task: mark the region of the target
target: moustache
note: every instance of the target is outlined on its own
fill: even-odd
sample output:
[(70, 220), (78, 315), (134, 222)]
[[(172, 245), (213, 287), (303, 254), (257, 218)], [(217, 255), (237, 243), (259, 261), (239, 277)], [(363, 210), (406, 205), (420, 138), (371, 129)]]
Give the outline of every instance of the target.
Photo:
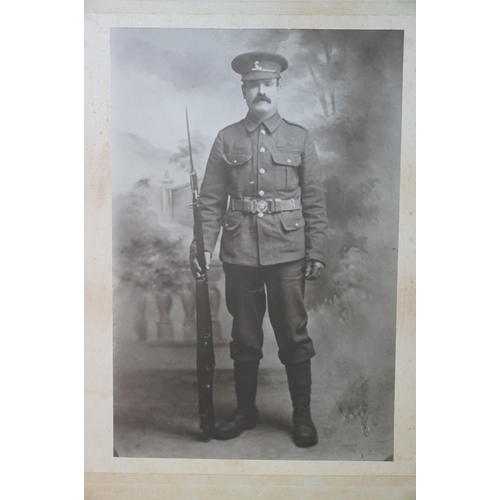
[(263, 101), (270, 103), (271, 103), (271, 100), (266, 96), (258, 96), (254, 99), (253, 103), (255, 103)]

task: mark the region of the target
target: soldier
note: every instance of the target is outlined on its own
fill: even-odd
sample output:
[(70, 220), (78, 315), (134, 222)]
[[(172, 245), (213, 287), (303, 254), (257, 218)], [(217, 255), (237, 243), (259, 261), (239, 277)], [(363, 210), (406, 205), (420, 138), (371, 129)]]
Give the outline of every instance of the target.
[[(285, 365), (293, 409), (293, 441), (299, 448), (317, 444), (317, 431), (311, 418), (310, 406), (311, 390), (311, 358), (316, 354), (307, 330), (307, 314), (304, 302), (305, 280), (315, 280), (322, 274), (325, 260), (327, 223), (321, 169), (311, 135), (308, 130), (281, 117), (277, 110), (281, 90), (280, 77), (289, 65), (285, 58), (275, 53), (253, 52), (240, 55), (232, 61), (232, 69), (241, 75), (243, 97), (248, 105), (248, 114), (244, 119), (221, 130), (218, 134), (209, 157), (200, 195), (206, 256), (209, 265), (221, 227), (223, 228), (220, 256), (225, 274), (227, 308), (233, 318), (230, 351), (234, 364), (237, 409), (229, 419), (216, 427), (214, 438), (222, 440), (234, 438), (257, 425), (258, 415), (256, 400), (258, 368), (262, 355), (263, 336), (262, 323), (266, 308), (266, 289), (269, 315), (279, 349), (279, 359)], [(191, 269), (195, 277), (200, 277), (200, 270), (193, 245), (190, 256)]]

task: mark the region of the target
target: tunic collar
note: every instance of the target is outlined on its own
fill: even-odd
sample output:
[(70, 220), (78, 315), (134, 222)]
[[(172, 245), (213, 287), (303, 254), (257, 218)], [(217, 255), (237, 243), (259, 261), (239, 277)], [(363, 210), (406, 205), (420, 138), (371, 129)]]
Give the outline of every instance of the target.
[(243, 121), (248, 131), (252, 132), (262, 123), (271, 134), (278, 128), (282, 121), (282, 118), (277, 110), (273, 115), (262, 122), (258, 121), (258, 120), (248, 113)]

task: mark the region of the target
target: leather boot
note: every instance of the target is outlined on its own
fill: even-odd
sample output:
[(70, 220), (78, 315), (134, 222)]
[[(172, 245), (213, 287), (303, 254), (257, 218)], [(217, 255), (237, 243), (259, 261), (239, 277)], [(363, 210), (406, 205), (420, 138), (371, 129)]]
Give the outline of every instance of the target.
[(311, 418), (310, 409), (294, 409), (293, 414), (293, 432), (292, 434), (294, 443), (299, 447), (310, 447), (316, 445), (318, 441), (318, 437), (316, 428)]
[(234, 361), (235, 386), (237, 402), (238, 407), (229, 419), (222, 423), (217, 425), (214, 431), (214, 438), (218, 440), (228, 440), (239, 436), (243, 431), (255, 428), (258, 420), (258, 412), (255, 404), (256, 398), (258, 374), (259, 361)]
[(312, 420), (310, 411), (311, 389), (312, 382), (311, 377), (311, 363), (308, 359), (307, 361), (289, 365), (286, 365), (286, 370), (293, 408), (293, 428), (292, 435), (294, 443), (299, 447), (309, 447), (317, 444), (318, 440), (317, 430)]

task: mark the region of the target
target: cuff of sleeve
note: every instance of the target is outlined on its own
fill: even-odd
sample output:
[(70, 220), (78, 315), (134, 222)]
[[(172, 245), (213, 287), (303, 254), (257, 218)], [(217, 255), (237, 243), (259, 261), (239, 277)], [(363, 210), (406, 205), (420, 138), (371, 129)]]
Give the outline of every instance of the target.
[[(190, 254), (197, 253), (195, 240), (193, 240), (190, 246), (189, 252)], [(205, 246), (205, 252), (209, 252), (212, 257), (213, 255), (213, 249), (209, 248), (206, 244)]]
[(306, 261), (312, 260), (321, 262), (325, 268), (326, 266), (326, 260), (324, 255), (314, 254), (307, 254), (306, 257)]
[(193, 240), (190, 246), (189, 251), (190, 255), (194, 253), (196, 253), (196, 245), (195, 240)]

